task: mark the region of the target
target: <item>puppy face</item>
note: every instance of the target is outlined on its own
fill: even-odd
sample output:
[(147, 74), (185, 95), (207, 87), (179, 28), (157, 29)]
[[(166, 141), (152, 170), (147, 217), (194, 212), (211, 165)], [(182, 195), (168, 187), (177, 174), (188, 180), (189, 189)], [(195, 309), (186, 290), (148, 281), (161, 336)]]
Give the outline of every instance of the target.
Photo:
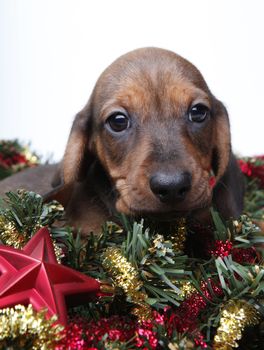
[(118, 59), (102, 74), (86, 107), (77, 117), (72, 129), (64, 159), (64, 177), (66, 183), (75, 181), (79, 171), (86, 172), (87, 158), (92, 157), (102, 165), (111, 184), (111, 190), (116, 194), (114, 202), (117, 211), (132, 215), (151, 215), (164, 219), (190, 212), (208, 206), (211, 201), (213, 190), (210, 181), (213, 170), (217, 181), (223, 174), (228, 162), (230, 150), (230, 140), (228, 118), (224, 107), (210, 92), (201, 74), (193, 65), (174, 53), (160, 49), (148, 48), (134, 51)]

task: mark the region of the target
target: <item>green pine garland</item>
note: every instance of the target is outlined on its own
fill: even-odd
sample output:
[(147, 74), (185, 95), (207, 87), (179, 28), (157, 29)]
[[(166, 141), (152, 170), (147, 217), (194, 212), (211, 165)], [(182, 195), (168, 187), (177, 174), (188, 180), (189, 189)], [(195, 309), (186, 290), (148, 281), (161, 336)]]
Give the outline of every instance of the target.
[[(192, 291), (203, 297), (206, 302), (206, 307), (200, 311), (198, 328), (205, 336), (205, 342), (211, 347), (220, 318), (221, 308), (231, 300), (244, 300), (258, 310), (263, 321), (264, 297), (264, 270), (262, 263), (264, 236), (245, 214), (237, 221), (225, 224), (216, 211), (212, 210), (212, 215), (215, 226), (214, 232), (215, 242), (232, 242), (232, 249), (251, 249), (257, 252), (256, 265), (248, 262), (238, 262), (234, 261), (231, 254), (222, 257), (212, 255), (208, 258), (191, 258), (182, 252), (173, 249), (173, 242), (169, 239), (151, 232), (148, 228), (144, 227), (144, 222), (132, 222), (123, 216), (119, 218), (121, 226), (111, 223), (106, 223), (100, 236), (90, 235), (83, 242), (78, 234), (74, 239), (72, 230), (68, 228), (57, 229), (53, 227), (53, 236), (67, 247), (66, 263), (91, 276), (115, 285), (113, 277), (103, 264), (106, 250), (112, 247), (118, 247), (121, 253), (137, 272), (140, 282), (140, 291), (147, 296), (145, 302), (154, 309), (160, 310), (167, 306), (171, 306), (178, 309), (186, 298), (182, 292), (182, 286), (188, 282), (192, 287)], [(2, 221), (9, 222), (17, 229), (31, 236), (39, 225), (53, 225), (55, 219), (61, 219), (61, 211), (53, 212), (51, 204), (44, 204), (40, 196), (32, 193), (22, 191), (15, 193), (8, 193), (6, 202), (8, 206), (1, 210), (0, 217)], [(119, 309), (128, 314), (136, 305), (132, 298), (117, 285), (115, 297), (104, 300), (100, 305), (91, 303), (82, 307), (82, 316), (90, 318), (108, 317)], [(182, 335), (175, 333), (173, 337), (174, 343), (180, 344)], [(0, 237), (4, 242), (5, 232), (4, 227), (0, 225)], [(158, 331), (162, 340), (166, 335), (165, 331), (161, 326)], [(80, 307), (70, 312), (80, 314)], [(204, 283), (209, 291), (205, 293)], [(216, 290), (221, 290), (220, 295)]]
[[(64, 263), (115, 288), (114, 296), (105, 297), (98, 303), (91, 303), (69, 310), (69, 315), (74, 318), (76, 314), (88, 322), (116, 315), (128, 315), (132, 325), (135, 321), (134, 313), (140, 318), (151, 311), (156, 310), (162, 314), (164, 309), (169, 307), (170, 323), (176, 326), (172, 329), (166, 324), (154, 323), (153, 330), (161, 348), (170, 350), (191, 349), (231, 349), (239, 343), (239, 349), (262, 349), (264, 338), (264, 272), (263, 259), (264, 235), (252, 220), (263, 220), (264, 214), (263, 174), (259, 179), (251, 175), (260, 165), (263, 173), (264, 163), (263, 157), (258, 160), (246, 159), (240, 160), (245, 177), (246, 188), (245, 203), (245, 214), (235, 221), (223, 222), (217, 212), (212, 208), (211, 212), (214, 225), (210, 228), (204, 228), (187, 221), (183, 232), (182, 222), (176, 227), (174, 236), (162, 235), (150, 229), (145, 221), (134, 222), (122, 215), (117, 220), (118, 224), (111, 222), (106, 223), (99, 235), (90, 235), (83, 240), (79, 232), (63, 224), (64, 214), (62, 207), (56, 202), (44, 203), (40, 196), (32, 192), (19, 191), (7, 193), (0, 210), (0, 239), (2, 243), (20, 248), (26, 243), (39, 228), (46, 225), (50, 227), (52, 236), (65, 252)], [(119, 349), (126, 350), (135, 348), (135, 336), (125, 341), (110, 341), (107, 332), (95, 345), (97, 349)], [(235, 336), (225, 334), (220, 325), (225, 325), (242, 310), (246, 311), (247, 317), (235, 321)], [(154, 349), (148, 338), (143, 341), (141, 336), (140, 349)], [(0, 142), (0, 155), (3, 147), (11, 147), (12, 152), (18, 150), (19, 144), (12, 145)], [(11, 167), (8, 174), (18, 171), (19, 167)], [(217, 338), (225, 337), (225, 342), (216, 342)], [(197, 245), (201, 241), (202, 251)]]

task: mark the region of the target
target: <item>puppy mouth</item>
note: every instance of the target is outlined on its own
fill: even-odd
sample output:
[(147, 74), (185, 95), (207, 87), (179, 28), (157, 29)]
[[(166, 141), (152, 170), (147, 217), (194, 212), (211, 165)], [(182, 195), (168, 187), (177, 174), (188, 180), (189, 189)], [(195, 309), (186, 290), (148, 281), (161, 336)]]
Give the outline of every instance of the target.
[(158, 210), (152, 209), (154, 210), (148, 209), (130, 208), (132, 215), (135, 216), (147, 217), (154, 220), (155, 221), (171, 221), (171, 220), (189, 216), (193, 213), (197, 211), (202, 210), (210, 206), (210, 201), (209, 201), (197, 206), (174, 210), (175, 209), (165, 210)]
[(205, 198), (201, 201), (199, 201), (189, 205), (181, 205), (183, 206), (177, 205), (176, 208), (172, 206), (164, 206), (152, 207), (148, 205), (147, 206), (141, 205), (129, 205), (123, 201), (125, 205), (125, 210), (120, 210), (127, 214), (136, 217), (146, 217), (154, 221), (166, 222), (178, 219), (182, 217), (186, 217), (197, 211), (202, 210), (208, 208), (211, 204), (211, 197)]
[(176, 220), (182, 218), (189, 216), (190, 212), (188, 211), (178, 211), (160, 212), (148, 212), (150, 211), (143, 213), (144, 212), (139, 212), (136, 216), (148, 218), (150, 220), (154, 222), (171, 222)]

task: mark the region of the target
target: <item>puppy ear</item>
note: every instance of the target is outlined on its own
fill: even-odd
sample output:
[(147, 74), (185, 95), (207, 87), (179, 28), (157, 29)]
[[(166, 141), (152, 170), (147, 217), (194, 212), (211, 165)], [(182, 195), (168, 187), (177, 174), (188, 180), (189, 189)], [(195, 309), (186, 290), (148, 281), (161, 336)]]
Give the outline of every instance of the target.
[(75, 118), (71, 130), (65, 151), (62, 163), (62, 171), (64, 183), (66, 185), (71, 184), (82, 179), (83, 173), (85, 154), (88, 144), (88, 131), (87, 133), (88, 119), (86, 113), (80, 112)]
[[(243, 195), (244, 193), (243, 178), (231, 149), (231, 142), (229, 120), (226, 109), (220, 101), (216, 100), (215, 107), (215, 118), (214, 141), (214, 147), (212, 163), (213, 168), (216, 175), (217, 184), (214, 189), (213, 200), (214, 204), (225, 220), (229, 219), (231, 217), (236, 218), (241, 214), (243, 207)], [(217, 181), (221, 179), (221, 181)]]
[(217, 180), (221, 178), (224, 174), (227, 168), (230, 159), (231, 151), (231, 141), (229, 119), (228, 114), (226, 109), (222, 103), (219, 100), (215, 99), (214, 112), (215, 122), (214, 135), (214, 139), (213, 144), (214, 142), (212, 161), (212, 166), (216, 176)]
[(62, 162), (59, 166), (58, 170), (53, 179), (52, 183), (53, 187), (61, 187), (68, 186), (73, 184), (77, 181), (81, 181), (85, 177), (87, 169), (87, 163), (91, 162), (91, 156), (88, 150), (88, 133), (90, 126), (90, 109), (89, 104), (80, 112), (76, 116), (73, 123), (67, 143), (65, 151)]

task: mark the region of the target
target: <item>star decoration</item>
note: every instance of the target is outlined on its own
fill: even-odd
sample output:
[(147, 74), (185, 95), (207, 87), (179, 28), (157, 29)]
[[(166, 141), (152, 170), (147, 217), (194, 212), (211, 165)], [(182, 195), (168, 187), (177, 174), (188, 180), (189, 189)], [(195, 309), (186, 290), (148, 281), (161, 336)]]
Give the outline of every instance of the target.
[(36, 311), (46, 308), (48, 318), (55, 314), (58, 316), (58, 322), (65, 325), (67, 321), (67, 313), (66, 306), (73, 306), (95, 298), (97, 294), (100, 294), (100, 283), (94, 279), (70, 268), (57, 263), (51, 238), (47, 228), (41, 228), (33, 237), (22, 250), (0, 245), (0, 308), (12, 307), (17, 304), (21, 304), (26, 305), (31, 304)]

